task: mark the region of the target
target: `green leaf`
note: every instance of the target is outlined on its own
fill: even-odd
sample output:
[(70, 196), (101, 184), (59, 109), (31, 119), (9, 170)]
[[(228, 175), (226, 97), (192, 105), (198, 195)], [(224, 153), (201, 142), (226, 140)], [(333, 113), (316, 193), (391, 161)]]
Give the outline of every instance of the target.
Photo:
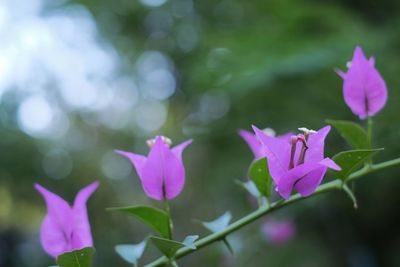
[[(213, 233), (219, 232), (225, 229), (229, 224), (232, 218), (232, 216), (230, 212), (228, 211), (223, 214), (223, 215), (216, 219), (212, 221), (208, 222), (201, 222), (204, 227)], [(222, 240), (225, 245), (232, 254), (233, 254), (233, 250), (232, 247), (228, 241), (227, 238), (223, 238)]]
[(333, 157), (333, 161), (340, 166), (342, 170), (337, 172), (335, 172), (336, 176), (337, 176), (344, 181), (348, 178), (351, 173), (358, 167), (367, 160), (374, 154), (379, 151), (384, 150), (382, 149), (365, 149), (363, 150), (353, 150), (341, 152), (336, 155)]
[(169, 217), (166, 212), (162, 211), (162, 210), (151, 207), (145, 206), (132, 206), (130, 207), (125, 207), (109, 208), (108, 210), (118, 211), (126, 213), (133, 216), (137, 218), (153, 229), (159, 233), (162, 237), (170, 239), (171, 237), (171, 230), (170, 226)]
[(194, 245), (194, 241), (198, 239), (198, 235), (195, 235), (191, 236), (187, 236), (183, 242), (179, 242), (174, 240), (171, 240), (153, 236), (150, 237), (150, 239), (153, 243), (166, 257), (170, 258), (170, 259), (174, 257), (177, 251), (181, 248), (186, 247), (190, 248), (194, 250), (196, 249), (196, 246)]
[(366, 149), (370, 148), (368, 141), (367, 134), (365, 130), (358, 124), (353, 122), (348, 121), (336, 120), (327, 120), (326, 122), (332, 125), (349, 144), (355, 149)]
[(183, 243), (172, 240), (151, 236), (150, 239), (153, 243), (163, 254), (169, 258), (171, 258), (175, 255), (177, 250), (185, 246)]
[(95, 252), (95, 249), (91, 247), (87, 247), (85, 248), (65, 253), (57, 257), (56, 263), (61, 267), (88, 267), (92, 266), (92, 257)]
[(236, 183), (243, 188), (250, 194), (254, 197), (257, 198), (261, 198), (262, 196), (261, 194), (252, 180), (249, 180), (245, 182), (239, 181), (241, 180), (236, 180)]
[(267, 198), (271, 196), (272, 183), (272, 179), (269, 173), (266, 157), (261, 159), (257, 160), (252, 163), (249, 170), (249, 174), (248, 174), (250, 178), (254, 183), (261, 194), (267, 197)]
[(144, 251), (147, 243), (147, 239), (146, 239), (141, 242), (140, 243), (131, 245), (132, 244), (124, 244), (116, 245), (115, 247), (115, 251), (126, 261), (136, 266), (138, 265), (138, 260), (141, 258)]
[(196, 247), (194, 243), (199, 237), (198, 235), (190, 235), (186, 237), (185, 238), (182, 242), (185, 246), (190, 248), (194, 250), (196, 249)]
[(230, 212), (228, 211), (218, 218), (212, 221), (208, 222), (201, 222), (204, 227), (210, 231), (214, 233), (219, 232), (226, 228), (229, 224), (232, 218), (232, 216)]

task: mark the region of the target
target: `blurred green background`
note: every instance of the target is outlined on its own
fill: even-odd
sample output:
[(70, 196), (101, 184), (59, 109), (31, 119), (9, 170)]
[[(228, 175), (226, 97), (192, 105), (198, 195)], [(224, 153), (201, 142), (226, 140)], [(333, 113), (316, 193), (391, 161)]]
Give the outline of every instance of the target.
[[(229, 209), (235, 220), (253, 209), (247, 195), (234, 181), (238, 179), (245, 180), (247, 169), (252, 159), (251, 151), (236, 133), (239, 128), (250, 130), (250, 125), (273, 128), (280, 134), (303, 126), (318, 130), (326, 119), (358, 120), (342, 101), (341, 80), (334, 72), (335, 67), (344, 69), (356, 45), (361, 45), (368, 56), (376, 56), (376, 66), (386, 80), (389, 92), (389, 100), (384, 110), (375, 117), (374, 140), (376, 147), (386, 147), (376, 158), (377, 162), (399, 156), (400, 110), (399, 78), (400, 68), (400, 2), (393, 0), (374, 1), (258, 0), (249, 1), (135, 0), (86, 0), (74, 1), (52, 0), (5, 0), (0, 2), (0, 198), (0, 267), (50, 266), (54, 262), (40, 248), (38, 230), (46, 209), (40, 196), (33, 188), (33, 183), (38, 182), (71, 202), (80, 188), (97, 179), (102, 184), (87, 204), (96, 248), (95, 266), (128, 266), (114, 252), (115, 244), (140, 242), (149, 232), (146, 227), (125, 215), (106, 211), (106, 207), (144, 204), (159, 206), (144, 195), (136, 174), (125, 159), (114, 154), (113, 149), (124, 149), (147, 154), (146, 140), (158, 134), (169, 136), (175, 144), (192, 137), (194, 142), (183, 155), (187, 173), (187, 182), (183, 193), (171, 203), (178, 240), (189, 234), (208, 234), (193, 219), (212, 220)], [(263, 219), (229, 237), (236, 251), (232, 257), (222, 244), (214, 244), (179, 261), (181, 266), (342, 266), (357, 267), (400, 266), (400, 183), (399, 168), (367, 176), (355, 185), (360, 209), (354, 210), (350, 201), (343, 193), (337, 192), (314, 197), (275, 213), (269, 217), (293, 220), (298, 227), (294, 240), (277, 247), (267, 241), (259, 229)], [(326, 154), (330, 156), (349, 147), (333, 129), (327, 140)], [(160, 252), (148, 246), (142, 264), (158, 257)]]

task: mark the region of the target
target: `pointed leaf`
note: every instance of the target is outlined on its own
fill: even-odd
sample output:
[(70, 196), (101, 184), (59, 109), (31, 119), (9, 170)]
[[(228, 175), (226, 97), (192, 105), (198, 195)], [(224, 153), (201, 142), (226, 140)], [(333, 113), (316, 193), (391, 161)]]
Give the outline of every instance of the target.
[(198, 235), (190, 235), (188, 236), (184, 239), (182, 243), (187, 247), (188, 247), (194, 250), (196, 249), (196, 247), (194, 243), (199, 237)]
[(132, 265), (137, 266), (139, 258), (140, 259), (141, 258), (146, 246), (147, 240), (148, 239), (146, 239), (141, 242), (137, 244), (132, 245), (128, 244), (124, 244), (118, 245), (115, 246), (115, 250), (123, 259), (129, 263), (134, 264)]
[(252, 163), (249, 170), (249, 174), (248, 174), (250, 178), (254, 183), (261, 194), (268, 198), (269, 197), (271, 196), (272, 182), (272, 178), (269, 173), (266, 157), (261, 159), (257, 160)]
[(154, 230), (158, 232), (162, 237), (166, 238), (170, 238), (171, 234), (170, 224), (169, 220), (169, 216), (162, 210), (146, 206), (133, 206), (129, 207), (124, 207), (110, 208), (107, 210), (113, 210), (117, 211), (124, 212), (135, 217), (139, 219)]
[(332, 125), (349, 144), (355, 149), (368, 149), (369, 145), (366, 131), (358, 124), (353, 122), (348, 121), (336, 120), (327, 120), (326, 122)]
[[(153, 243), (165, 256), (169, 258), (173, 258), (178, 250), (183, 247), (188, 247), (192, 249), (196, 249), (194, 242), (198, 237), (199, 236), (189, 236), (185, 238), (184, 242), (180, 242), (172, 240), (162, 238), (153, 236), (151, 236), (150, 239)], [(188, 245), (184, 244), (185, 240)]]
[(354, 171), (363, 163), (367, 160), (375, 153), (384, 149), (371, 149), (369, 150), (353, 150), (341, 152), (334, 156), (333, 159), (335, 162), (337, 164), (342, 168), (341, 171), (335, 172), (335, 175), (344, 181), (348, 178), (350, 174)]
[[(230, 212), (228, 211), (223, 214), (223, 215), (216, 219), (212, 221), (208, 222), (201, 222), (204, 227), (213, 233), (219, 232), (225, 229), (229, 224), (232, 218), (232, 216)], [(226, 237), (222, 239), (223, 242), (230, 252), (233, 254), (233, 250), (232, 247), (228, 241)]]
[(244, 188), (247, 192), (253, 196), (253, 197), (258, 198), (262, 197), (262, 195), (261, 194), (252, 180), (249, 180), (245, 182), (239, 181), (241, 180), (236, 180), (236, 183), (240, 186)]
[(204, 227), (210, 231), (214, 233), (219, 232), (226, 228), (229, 224), (232, 218), (232, 216), (230, 212), (228, 211), (223, 214), (223, 215), (216, 219), (212, 221), (208, 222), (201, 222)]
[(92, 266), (92, 257), (95, 252), (95, 249), (91, 247), (87, 247), (82, 249), (69, 252), (62, 254), (57, 258), (56, 263), (61, 267), (88, 267)]

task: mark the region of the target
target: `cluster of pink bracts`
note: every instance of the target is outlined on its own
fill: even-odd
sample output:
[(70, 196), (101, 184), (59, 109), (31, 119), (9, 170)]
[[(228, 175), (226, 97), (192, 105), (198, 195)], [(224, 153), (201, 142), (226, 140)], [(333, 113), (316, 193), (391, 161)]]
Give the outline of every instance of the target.
[[(294, 189), (304, 197), (312, 194), (320, 184), (328, 168), (335, 170), (341, 170), (339, 166), (329, 158), (324, 156), (324, 141), (330, 130), (330, 126), (326, 126), (317, 131), (300, 128), (303, 133), (295, 136), (291, 133), (281, 136), (275, 137), (253, 126), (254, 134), (241, 129), (240, 134), (249, 145), (256, 159), (264, 157), (268, 158), (268, 167), (277, 191), (283, 198), (288, 199)], [(78, 193), (72, 207), (65, 200), (37, 184), (35, 186), (45, 200), (48, 212), (43, 221), (41, 229), (41, 242), (44, 249), (48, 254), (55, 258), (61, 254), (70, 251), (92, 246), (92, 237), (85, 203), (98, 186), (98, 181), (84, 188)], [(172, 148), (169, 138), (158, 136), (148, 142), (150, 151), (147, 157), (134, 153), (117, 150), (117, 153), (129, 159), (135, 168), (145, 192), (150, 198), (160, 201), (177, 197), (183, 189), (185, 181), (185, 170), (182, 158), (183, 151), (192, 141), (191, 139)], [(373, 116), (383, 108), (387, 100), (387, 90), (384, 80), (374, 66), (374, 58), (367, 59), (361, 48), (357, 47), (354, 52), (352, 61), (348, 63), (348, 72), (336, 71), (344, 81), (343, 88), (344, 100), (353, 112), (362, 119)], [(264, 231), (271, 232), (270, 227)]]

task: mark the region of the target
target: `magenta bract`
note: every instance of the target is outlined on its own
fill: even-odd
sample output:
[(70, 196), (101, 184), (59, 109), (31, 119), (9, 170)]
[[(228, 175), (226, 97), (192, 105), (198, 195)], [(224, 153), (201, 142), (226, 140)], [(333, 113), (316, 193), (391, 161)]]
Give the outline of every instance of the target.
[(362, 47), (356, 47), (352, 60), (349, 64), (349, 68), (346, 74), (340, 70), (336, 72), (343, 78), (343, 93), (345, 102), (350, 108), (354, 114), (358, 115), (360, 119), (364, 119), (369, 116), (373, 116), (383, 108), (387, 100), (387, 90), (385, 82), (374, 66), (375, 61), (372, 57), (368, 60), (365, 56), (361, 48)]
[[(265, 156), (263, 151), (263, 147), (262, 143), (258, 140), (257, 136), (251, 132), (241, 129), (239, 129), (238, 132), (240, 136), (244, 139), (253, 153), (255, 159), (259, 159)], [(288, 133), (280, 136), (277, 136), (277, 138), (288, 141), (289, 143), (292, 133)]]
[(117, 153), (129, 159), (135, 168), (146, 194), (151, 198), (157, 200), (172, 199), (179, 195), (184, 186), (185, 180), (185, 170), (182, 159), (182, 152), (193, 140), (189, 140), (170, 149), (169, 144), (164, 142), (162, 136), (157, 136), (153, 144), (147, 157), (129, 152), (117, 150)]
[(276, 189), (281, 196), (286, 199), (289, 197), (293, 189), (300, 193), (303, 197), (311, 195), (320, 184), (328, 168), (336, 170), (340, 170), (339, 166), (329, 158), (324, 158), (324, 141), (330, 130), (330, 126), (326, 126), (315, 133), (293, 136), (290, 143), (286, 140), (279, 138), (267, 136), (263, 131), (253, 126), (254, 131), (264, 147), (264, 154), (268, 160), (269, 171), (276, 186)]
[(46, 202), (47, 210), (47, 214), (44, 219), (41, 228), (40, 237), (42, 246), (47, 253), (56, 259), (61, 254), (71, 251), (93, 246), (91, 231), (87, 213), (86, 203), (88, 199), (96, 189), (100, 183), (95, 182), (80, 190), (75, 199), (72, 207), (62, 198), (46, 189), (39, 184), (35, 184), (35, 188), (42, 196)]

